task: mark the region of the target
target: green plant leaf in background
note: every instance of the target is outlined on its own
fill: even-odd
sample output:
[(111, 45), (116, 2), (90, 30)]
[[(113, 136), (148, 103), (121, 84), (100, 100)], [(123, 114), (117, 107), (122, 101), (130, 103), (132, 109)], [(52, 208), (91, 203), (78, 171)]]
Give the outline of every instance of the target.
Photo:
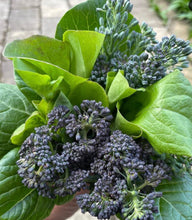
[(83, 76), (81, 77), (89, 78), (92, 69), (99, 53), (103, 44), (104, 39), (105, 35), (99, 33), (94, 31), (75, 31), (71, 30), (73, 31), (66, 31), (63, 36), (63, 41), (68, 43), (72, 46), (73, 52), (71, 62), (70, 72), (76, 75)]
[(19, 157), (18, 150), (20, 149), (16, 148), (5, 155), (0, 161), (0, 219), (3, 220), (42, 220), (47, 217), (50, 213), (54, 205), (54, 200), (53, 200), (39, 196), (38, 195), (35, 189), (29, 189), (22, 184), (21, 179), (17, 173), (18, 168), (16, 162)]
[(0, 157), (1, 157), (10, 150), (14, 148), (15, 146), (11, 144), (10, 139), (11, 136), (15, 129), (25, 122), (25, 121), (35, 109), (34, 108), (20, 91), (15, 85), (1, 84), (0, 85), (0, 98), (1, 96), (0, 103)]
[[(104, 35), (93, 31), (67, 31), (64, 36), (64, 43), (57, 40), (41, 36), (34, 36), (25, 40), (15, 41), (7, 46), (4, 52), (5, 56), (14, 60), (15, 73), (18, 86), (31, 102), (35, 98), (39, 99), (39, 96), (48, 99), (52, 99), (57, 91), (62, 88), (62, 93), (67, 94), (71, 88), (82, 82), (81, 78), (72, 77), (70, 73), (81, 76), (85, 78), (88, 78), (94, 65), (103, 43)], [(58, 54), (55, 55), (52, 50)], [(70, 88), (68, 88), (67, 84)]]
[(35, 107), (39, 113), (44, 119), (45, 121), (47, 118), (47, 114), (52, 110), (54, 105), (54, 101), (52, 100), (46, 101), (48, 100), (42, 99), (41, 101), (37, 100), (35, 100), (32, 102)]
[(157, 200), (157, 204), (159, 209), (159, 213), (155, 216), (155, 220), (191, 220), (192, 218), (192, 176), (187, 173), (180, 177), (174, 178), (172, 180), (164, 181), (156, 188), (156, 191), (159, 191), (163, 193), (163, 196), (159, 199)]
[(133, 123), (139, 126), (143, 131), (144, 135), (156, 150), (160, 153), (170, 153), (180, 155), (192, 156), (192, 116), (191, 112), (192, 106), (192, 87), (189, 81), (178, 71), (175, 71), (165, 77), (161, 80), (151, 86), (147, 88), (145, 92), (138, 92), (126, 99), (120, 108), (120, 111), (124, 118)]
[[(33, 104), (37, 110), (38, 114), (37, 115), (37, 121), (39, 121), (38, 118), (39, 118), (41, 122), (47, 122), (47, 116), (54, 107), (59, 107), (57, 106), (64, 105), (68, 107), (68, 108), (72, 110), (73, 108), (73, 107), (67, 96), (61, 91), (55, 100), (47, 101), (44, 99), (40, 100), (42, 101), (36, 100), (38, 101), (33, 101)], [(36, 113), (35, 115), (35, 120), (36, 118)], [(42, 121), (41, 119), (42, 117)]]
[(38, 60), (31, 58), (14, 58), (13, 63), (15, 70), (34, 72), (44, 75), (48, 75), (51, 79), (52, 80), (57, 80), (59, 76), (64, 76), (67, 71), (53, 64), (51, 64), (47, 62)]
[(62, 42), (58, 40), (51, 38), (43, 36), (34, 35), (34, 36), (28, 38), (23, 40), (16, 40), (11, 43), (7, 45), (4, 51), (4, 56), (11, 59), (16, 58), (24, 58), (24, 57), (28, 58), (32, 58), (37, 60), (41, 60), (55, 65), (60, 67), (66, 70), (69, 70), (70, 66), (70, 57), (71, 49), (70, 45), (66, 42)]
[(93, 0), (89, 0), (87, 1), (77, 5), (71, 9), (64, 15), (60, 21), (57, 26), (55, 37), (57, 39), (62, 41), (63, 39), (63, 33), (68, 30), (90, 30), (94, 31), (96, 26), (97, 28), (99, 25), (99, 17), (102, 15), (96, 11), (96, 8), (101, 8), (107, 0), (96, 0), (98, 1)]
[[(13, 61), (14, 71), (14, 75), (16, 84), (20, 90), (26, 97), (31, 103), (34, 100), (40, 100), (41, 98), (35, 91), (26, 84), (17, 72), (17, 70), (15, 69), (28, 71), (42, 73), (43, 75), (43, 71), (35, 66), (27, 62), (25, 59), (30, 59), (28, 58), (14, 58)], [(36, 61), (38, 61), (37, 59)], [(33, 81), (35, 81), (34, 79)]]

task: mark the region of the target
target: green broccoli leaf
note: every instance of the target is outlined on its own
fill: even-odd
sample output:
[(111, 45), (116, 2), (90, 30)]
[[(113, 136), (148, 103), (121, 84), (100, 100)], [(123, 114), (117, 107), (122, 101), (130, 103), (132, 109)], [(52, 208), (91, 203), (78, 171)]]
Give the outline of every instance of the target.
[(62, 42), (55, 39), (43, 36), (40, 36), (36, 35), (23, 40), (16, 40), (11, 43), (7, 45), (4, 51), (4, 56), (10, 58), (10, 59), (17, 58), (32, 58), (38, 60), (44, 61), (55, 65), (60, 67), (66, 70), (69, 70), (70, 66), (70, 57), (71, 49), (70, 45), (66, 42)]
[(103, 105), (104, 106), (108, 107), (109, 103), (108, 104), (108, 99), (104, 89), (97, 83), (95, 82), (90, 81), (86, 81), (76, 86), (71, 92), (68, 97), (72, 105), (80, 105), (82, 101), (86, 99), (89, 100), (94, 100), (97, 102), (101, 101)]
[[(40, 95), (35, 88), (37, 87), (37, 80), (40, 88), (41, 86), (42, 90), (44, 85), (42, 81), (38, 79), (34, 76), (41, 77), (42, 74), (42, 78), (48, 78), (52, 81), (56, 81), (58, 78), (62, 76), (62, 88), (61, 86), (59, 87), (65, 95), (69, 95), (67, 94), (77, 85), (82, 82), (86, 81), (86, 79), (82, 77), (74, 75), (71, 73), (55, 65), (46, 62), (33, 59), (29, 58), (15, 58), (14, 61), (14, 65), (17, 85), (27, 98), (28, 98), (28, 96), (31, 101), (35, 100), (39, 100), (38, 98), (36, 99), (31, 99), (36, 97), (31, 94), (32, 93), (38, 94)], [(44, 96), (48, 93), (45, 85)], [(41, 94), (42, 96), (42, 91)]]
[(19, 157), (18, 150), (20, 149), (16, 148), (5, 155), (0, 161), (0, 219), (3, 220), (42, 220), (47, 217), (50, 213), (54, 205), (54, 200), (53, 200), (39, 196), (36, 190), (32, 189), (29, 189), (22, 184), (22, 180), (17, 173), (18, 168), (16, 162)]
[(59, 90), (62, 86), (65, 88), (65, 85), (63, 86), (63, 77), (61, 76), (56, 80), (51, 80), (50, 76), (28, 71), (24, 71), (16, 70), (16, 71), (26, 84), (27, 85), (31, 88), (40, 96), (48, 100), (54, 99), (57, 95), (59, 91)]
[(18, 127), (25, 122), (25, 121), (31, 114), (35, 109), (34, 108), (20, 91), (15, 85), (1, 84), (0, 85), (0, 98), (1, 96), (0, 103), (0, 158), (10, 150), (14, 148), (15, 146), (11, 143), (10, 138), (14, 131)]
[(159, 209), (159, 213), (155, 216), (155, 220), (190, 220), (192, 219), (192, 176), (187, 173), (186, 172), (183, 176), (179, 177), (174, 177), (172, 180), (168, 181), (164, 181), (155, 189), (158, 191), (163, 192), (163, 196), (159, 199), (157, 199), (157, 204)]
[(151, 86), (147, 88), (145, 92), (137, 92), (125, 100), (124, 101), (120, 108), (120, 111), (124, 118), (138, 126), (143, 130), (143, 134), (149, 141), (156, 150), (160, 153), (170, 153), (180, 155), (192, 156), (192, 116), (191, 112), (192, 106), (192, 87), (189, 81), (178, 71), (175, 71), (165, 77), (161, 80)]
[(123, 99), (130, 96), (136, 92), (137, 90), (130, 87), (129, 88), (129, 84), (127, 80), (124, 76), (124, 75), (123, 71), (120, 70), (114, 78), (109, 89), (108, 93), (109, 103), (113, 103)]
[(119, 110), (120, 106), (120, 103), (117, 103), (117, 112), (115, 120), (114, 127), (116, 130), (120, 130), (124, 133), (129, 135), (135, 138), (139, 138), (142, 134), (143, 132), (141, 128), (137, 125), (125, 119)]
[(15, 130), (11, 137), (11, 142), (16, 145), (21, 145), (28, 136), (33, 132), (35, 127), (43, 126), (41, 125), (45, 124), (45, 122), (44, 118), (40, 115), (38, 111), (36, 111), (31, 114), (31, 116), (26, 120), (27, 121)]
[[(99, 25), (99, 17), (103, 17), (105, 21), (105, 13), (101, 11), (97, 10), (97, 8), (102, 8), (103, 6), (106, 2), (106, 0), (96, 0), (98, 1), (92, 0), (88, 0), (84, 2), (77, 5), (71, 9), (67, 12), (65, 14), (58, 23), (55, 36), (56, 39), (61, 40), (63, 39), (63, 33), (68, 30), (85, 30), (94, 31), (97, 26), (98, 29)], [(141, 26), (137, 25), (133, 27), (129, 30), (131, 31), (135, 30), (136, 32), (140, 32), (140, 27)], [(127, 23), (131, 23), (130, 22), (133, 18), (133, 17), (130, 13), (128, 19)]]
[(60, 93), (57, 98), (55, 102), (54, 103), (54, 107), (57, 107), (61, 105), (65, 105), (67, 107), (71, 110), (73, 109), (73, 107), (71, 103), (68, 98), (67, 98), (63, 92), (60, 92)]
[(78, 75), (82, 77), (89, 78), (90, 75), (95, 62), (103, 44), (104, 39), (105, 35), (99, 33), (94, 31), (76, 31), (70, 30), (72, 31), (66, 31), (63, 36), (63, 41), (68, 43), (72, 46), (73, 52), (71, 62), (70, 72), (76, 75)]
[(41, 116), (43, 120), (47, 121), (47, 115), (53, 108), (54, 104), (54, 100), (50, 100), (48, 101), (44, 99), (40, 100), (42, 101), (36, 100), (35, 100), (32, 102), (35, 107), (37, 110), (40, 116), (40, 118)]
[(99, 25), (99, 17), (101, 16), (101, 12), (97, 13), (96, 8), (99, 8), (103, 6), (106, 0), (96, 0), (98, 1), (93, 0), (89, 0), (87, 1), (77, 5), (70, 10), (64, 15), (60, 21), (57, 26), (55, 37), (55, 38), (59, 40), (63, 40), (63, 33), (68, 30), (90, 30), (94, 31), (96, 26), (97, 28)]
[(105, 88), (107, 94), (108, 92), (110, 87), (117, 73), (112, 71), (111, 71), (107, 73), (106, 83), (106, 87)]
[(38, 94), (34, 92), (34, 90), (27, 85), (15, 70), (14, 72), (15, 80), (16, 84), (19, 89), (28, 100), (30, 102), (32, 102), (34, 100), (41, 100), (41, 98)]

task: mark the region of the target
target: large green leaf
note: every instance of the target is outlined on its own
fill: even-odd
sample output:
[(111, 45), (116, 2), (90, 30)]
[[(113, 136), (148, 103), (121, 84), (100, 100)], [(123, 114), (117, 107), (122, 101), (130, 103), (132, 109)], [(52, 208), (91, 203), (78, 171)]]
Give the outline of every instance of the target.
[(161, 153), (165, 152), (179, 155), (183, 155), (192, 156), (192, 116), (191, 112), (192, 106), (192, 87), (190, 83), (179, 71), (175, 71), (156, 83), (151, 86), (147, 88), (145, 92), (138, 92), (136, 93), (126, 100), (124, 102), (120, 109), (121, 114), (129, 121), (139, 126), (143, 131), (145, 136), (156, 150)]
[(76, 86), (69, 95), (68, 97), (70, 101), (73, 105), (80, 105), (82, 101), (86, 99), (89, 100), (94, 100), (98, 102), (101, 101), (103, 105), (104, 106), (108, 107), (109, 103), (108, 104), (108, 99), (104, 89), (97, 83), (92, 81), (86, 81)]
[(63, 77), (62, 88), (60, 88), (64, 94), (68, 95), (69, 92), (80, 83), (81, 83), (87, 80), (86, 79), (82, 77), (74, 75), (71, 73), (55, 65), (46, 62), (33, 59), (29, 58), (18, 58), (14, 59), (14, 66), (17, 77), (16, 78), (17, 84), (20, 89), (26, 96), (30, 98), (31, 96), (31, 100), (35, 100), (33, 95), (34, 91), (32, 88), (37, 86), (37, 78), (34, 77), (36, 76), (32, 74), (31, 77), (27, 75), (26, 71), (33, 72), (43, 75), (45, 76), (43, 77), (50, 77), (50, 80), (56, 80), (61, 76)]
[(11, 144), (10, 139), (11, 136), (15, 129), (25, 122), (25, 121), (30, 115), (34, 110), (34, 108), (25, 97), (19, 90), (15, 85), (1, 84), (0, 85), (0, 98), (1, 96), (0, 103), (0, 157), (1, 157), (10, 150), (15, 147), (15, 146)]
[(21, 179), (17, 173), (18, 168), (16, 162), (19, 157), (18, 150), (20, 149), (15, 148), (3, 157), (0, 162), (0, 219), (3, 220), (41, 220), (49, 215), (54, 205), (54, 200), (49, 199), (38, 196), (37, 192), (33, 189), (29, 189), (22, 184)]
[(64, 76), (65, 72), (69, 72), (53, 64), (43, 61), (38, 60), (31, 58), (15, 58), (13, 62), (13, 63), (15, 70), (20, 70), (34, 72), (44, 75), (48, 75), (53, 80), (57, 80), (59, 76)]
[(18, 40), (14, 41), (6, 46), (4, 53), (4, 56), (9, 58), (11, 59), (19, 57), (33, 58), (37, 60), (41, 60), (55, 65), (60, 67), (66, 70), (69, 70), (70, 64), (70, 57), (71, 49), (70, 45), (66, 42), (62, 42), (55, 39), (43, 36), (40, 36), (36, 35), (23, 40)]
[(83, 76), (81, 77), (89, 78), (92, 69), (99, 53), (103, 44), (104, 39), (105, 35), (99, 33), (94, 31), (66, 31), (63, 36), (63, 40), (64, 42), (68, 42), (71, 46), (73, 50), (73, 52), (71, 62), (70, 72), (71, 72), (76, 75)]
[(174, 178), (170, 181), (165, 181), (158, 186), (156, 190), (162, 192), (163, 192), (163, 196), (159, 199), (157, 201), (159, 212), (155, 217), (155, 220), (191, 220), (192, 218), (192, 178), (187, 172), (184, 176), (180, 177)]
[(60, 21), (57, 26), (56, 35), (55, 34), (56, 39), (61, 40), (63, 39), (63, 33), (68, 30), (90, 30), (94, 31), (96, 26), (97, 28), (99, 25), (99, 15), (100, 17), (101, 13), (96, 12), (96, 8), (101, 8), (104, 4), (106, 0), (96, 0), (98, 1), (93, 0), (89, 0), (87, 1), (82, 3), (76, 6), (70, 10), (64, 15)]

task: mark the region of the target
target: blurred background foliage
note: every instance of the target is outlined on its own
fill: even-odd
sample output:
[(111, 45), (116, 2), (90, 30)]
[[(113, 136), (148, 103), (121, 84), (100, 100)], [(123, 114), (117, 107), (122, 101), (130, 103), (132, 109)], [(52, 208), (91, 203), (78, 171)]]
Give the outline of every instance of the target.
[[(165, 25), (167, 25), (168, 22), (170, 17), (170, 14), (174, 13), (174, 18), (180, 20), (182, 20), (188, 23), (190, 27), (189, 30), (189, 39), (192, 39), (192, 1), (190, 0), (149, 0), (150, 6), (162, 20)], [(164, 4), (161, 3), (163, 2)]]

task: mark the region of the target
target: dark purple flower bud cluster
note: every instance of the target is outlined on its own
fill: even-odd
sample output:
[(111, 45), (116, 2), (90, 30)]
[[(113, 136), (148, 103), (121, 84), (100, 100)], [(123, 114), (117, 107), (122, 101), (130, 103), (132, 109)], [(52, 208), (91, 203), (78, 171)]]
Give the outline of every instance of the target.
[(88, 211), (92, 216), (96, 216), (99, 219), (108, 219), (111, 218), (109, 217), (118, 213), (122, 203), (121, 199), (123, 191), (124, 189), (125, 191), (127, 187), (126, 185), (126, 181), (117, 178), (115, 179), (109, 176), (105, 175), (103, 177), (99, 178), (95, 184), (94, 185), (94, 190), (89, 194), (84, 194), (77, 196), (77, 202), (83, 213), (87, 212)]
[(79, 107), (75, 105), (73, 111), (71, 111), (65, 106), (60, 106), (53, 109), (48, 115), (48, 121), (47, 125), (36, 128), (34, 133), (31, 134), (23, 143), (20, 150), (20, 159), (16, 162), (19, 168), (18, 173), (23, 179), (23, 183), (30, 188), (36, 188), (39, 194), (53, 199), (56, 195), (63, 196), (69, 194), (73, 194), (86, 186), (85, 180), (89, 175), (90, 164), (96, 154), (99, 147), (109, 138), (110, 130), (109, 126), (112, 119), (112, 116), (108, 108), (103, 107), (101, 102), (84, 100)]
[(18, 168), (19, 166), (18, 174), (23, 178), (22, 182), (30, 188), (36, 188), (40, 195), (52, 198), (54, 197), (54, 185), (55, 179), (57, 179), (59, 174), (61, 175), (65, 173), (65, 169), (67, 169), (68, 164), (68, 160), (63, 160), (63, 156), (56, 152), (57, 145), (54, 150), (54, 148), (51, 143), (53, 138), (49, 134), (49, 127), (45, 125), (35, 129), (35, 133), (32, 133), (24, 142), (21, 147), (20, 152), (20, 158), (17, 162)]
[(40, 195), (51, 198), (58, 196), (62, 197), (73, 194), (82, 189), (89, 189), (91, 192), (77, 196), (77, 201), (82, 212), (88, 212), (99, 219), (108, 219), (113, 215), (118, 213), (125, 219), (153, 219), (153, 213), (158, 211), (155, 205), (155, 198), (160, 197), (161, 193), (155, 192), (155, 189), (162, 180), (169, 178), (170, 174), (170, 169), (163, 159), (157, 154), (153, 150), (149, 143), (139, 139), (137, 142), (131, 137), (118, 130), (112, 132), (110, 128), (110, 124), (113, 118), (108, 108), (103, 107), (101, 102), (85, 100), (79, 106), (75, 106), (71, 112), (66, 106), (61, 106), (54, 108), (48, 116), (48, 124), (37, 128), (23, 143), (20, 150), (20, 159), (16, 162), (19, 168), (18, 173), (23, 179), (23, 183), (30, 188), (35, 188)]
[(96, 144), (101, 143), (103, 143), (110, 133), (110, 129), (109, 126), (112, 119), (113, 118), (111, 114), (109, 109), (103, 107), (101, 102), (96, 103), (95, 101), (83, 101), (80, 106), (80, 108), (77, 106), (73, 107), (76, 114), (69, 114), (66, 121), (66, 133), (70, 136), (68, 137), (73, 137), (78, 141), (87, 141), (91, 140), (91, 143), (94, 139), (96, 143)]
[(81, 190), (82, 189), (86, 189), (87, 187), (86, 181), (85, 181), (89, 176), (90, 173), (89, 170), (78, 169), (80, 170), (75, 170), (71, 171), (69, 176), (67, 177), (58, 179), (55, 183), (55, 194), (61, 197), (63, 197), (69, 195), (69, 194), (72, 195)]
[[(146, 144), (142, 147), (129, 136), (117, 130), (110, 135), (109, 141), (99, 150), (99, 152), (94, 160), (90, 165), (91, 173), (98, 176), (97, 182), (95, 180), (94, 186), (90, 194), (86, 194), (77, 196), (77, 201), (83, 213), (87, 211), (100, 219), (108, 219), (113, 215), (119, 213), (123, 219), (153, 219), (153, 214), (158, 211), (155, 205), (155, 198), (161, 197), (161, 193), (155, 191), (155, 189), (162, 180), (169, 178), (171, 171), (167, 164), (153, 151), (151, 151), (152, 147)], [(150, 151), (150, 159), (148, 159), (147, 151)], [(143, 141), (139, 141), (139, 143), (143, 143)]]
[(90, 80), (94, 81), (98, 83), (103, 87), (105, 88), (106, 84), (107, 73), (111, 71), (113, 67), (113, 66), (110, 61), (110, 59), (108, 59), (106, 55), (102, 54), (100, 54), (97, 59), (94, 66), (92, 71), (91, 73)]
[(61, 131), (65, 126), (66, 115), (68, 114), (70, 110), (65, 106), (60, 106), (58, 107), (53, 109), (48, 115), (48, 124), (50, 128), (53, 132), (54, 134), (58, 132), (61, 128)]

